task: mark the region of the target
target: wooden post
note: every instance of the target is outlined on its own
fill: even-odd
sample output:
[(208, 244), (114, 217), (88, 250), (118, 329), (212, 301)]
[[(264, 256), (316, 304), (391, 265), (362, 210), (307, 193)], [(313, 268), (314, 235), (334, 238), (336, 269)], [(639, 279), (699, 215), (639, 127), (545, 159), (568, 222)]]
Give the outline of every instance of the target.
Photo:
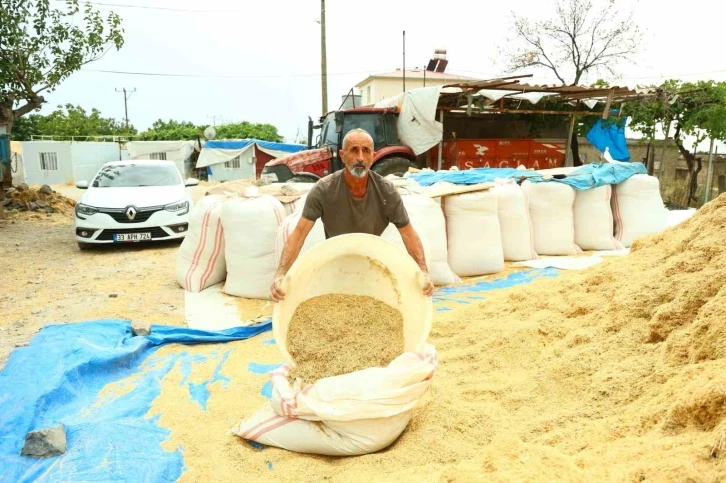
[(706, 177), (706, 185), (704, 195), (704, 205), (710, 201), (712, 185), (713, 163), (714, 140), (712, 137), (710, 144), (708, 162), (707, 172)]
[(663, 178), (663, 174), (665, 170), (665, 161), (666, 147), (671, 124), (670, 119), (665, 127), (661, 153), (661, 161), (658, 176), (660, 182)]
[(654, 170), (654, 146), (652, 138), (649, 142), (647, 149), (646, 159), (647, 173), (649, 176), (653, 176)]
[(325, 116), (328, 111), (327, 77), (327, 65), (326, 42), (325, 0), (321, 0), (321, 23), (320, 21), (321, 29), (321, 79), (322, 111), (322, 115)]
[(614, 89), (611, 89), (608, 94), (605, 107), (603, 111), (602, 118), (603, 120), (607, 120), (609, 116), (609, 113), (613, 98), (614, 93)]
[(443, 134), (444, 112), (442, 109), (440, 112), (440, 118), (439, 120), (442, 125), (442, 137), (439, 143), (438, 150), (438, 166), (437, 170), (439, 171), (442, 170), (442, 162), (443, 140)]
[(572, 139), (574, 133), (575, 115), (570, 115), (570, 123), (568, 131), (568, 135), (567, 139), (565, 157), (564, 163), (565, 167), (570, 167), (574, 166), (574, 160), (572, 157), (571, 147)]

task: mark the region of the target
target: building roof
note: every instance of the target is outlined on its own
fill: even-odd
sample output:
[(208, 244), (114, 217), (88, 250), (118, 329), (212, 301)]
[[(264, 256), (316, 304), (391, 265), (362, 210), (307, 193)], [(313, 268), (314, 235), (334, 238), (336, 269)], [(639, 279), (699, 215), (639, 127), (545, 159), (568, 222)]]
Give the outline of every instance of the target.
[[(442, 72), (426, 71), (422, 69), (416, 69), (412, 70), (406, 69), (406, 79), (423, 79), (425, 74), (426, 79), (444, 79), (450, 81), (477, 81), (478, 79), (470, 77)], [(368, 82), (372, 79), (381, 78), (402, 78), (403, 74), (402, 70), (398, 69), (395, 71), (370, 75), (364, 80), (355, 85), (358, 87)]]

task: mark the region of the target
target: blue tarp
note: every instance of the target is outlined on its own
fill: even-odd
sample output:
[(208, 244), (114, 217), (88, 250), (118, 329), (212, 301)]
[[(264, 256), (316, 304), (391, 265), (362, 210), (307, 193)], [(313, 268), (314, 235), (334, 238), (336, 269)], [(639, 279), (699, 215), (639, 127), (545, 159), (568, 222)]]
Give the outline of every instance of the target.
[(561, 179), (545, 179), (541, 174), (531, 171), (526, 171), (509, 168), (477, 168), (459, 171), (449, 171), (427, 172), (413, 174), (409, 176), (423, 186), (428, 186), (441, 181), (464, 185), (492, 182), (497, 178), (511, 178), (518, 179), (522, 177), (526, 177), (533, 182), (557, 182), (569, 185), (578, 190), (584, 190), (609, 184), (618, 184), (636, 174), (647, 172), (644, 164), (639, 163), (594, 163), (583, 166), (573, 171)]
[(606, 185), (618, 184), (626, 180), (636, 174), (645, 174), (647, 171), (645, 165), (639, 162), (632, 163), (596, 163), (585, 165), (570, 173), (565, 178), (559, 179), (545, 180), (541, 178), (532, 178), (531, 181), (536, 182), (551, 181), (566, 184), (580, 191)]
[(306, 146), (300, 144), (282, 143), (272, 142), (253, 139), (246, 139), (242, 140), (211, 140), (206, 142), (204, 146), (205, 148), (218, 149), (243, 149), (251, 144), (256, 143), (260, 148), (291, 153), (299, 152), (306, 149)]
[(447, 182), (464, 185), (492, 182), (497, 178), (513, 178), (520, 177), (541, 176), (531, 171), (519, 170), (512, 168), (474, 168), (460, 171), (447, 171), (425, 172), (412, 174), (409, 176), (422, 186), (429, 186), (439, 182)]
[(608, 148), (610, 154), (614, 160), (621, 161), (630, 161), (631, 157), (627, 148), (627, 144), (625, 136), (625, 122), (620, 125), (613, 121), (609, 121), (604, 122), (599, 118), (596, 123), (586, 135), (586, 139), (596, 147), (601, 152), (605, 152), (605, 148)]
[[(249, 327), (210, 332), (179, 327), (153, 326), (149, 337), (132, 337), (129, 321), (105, 320), (92, 322), (46, 326), (36, 335), (29, 346), (14, 350), (0, 376), (0, 482), (59, 481), (154, 481), (175, 481), (184, 469), (182, 453), (164, 451), (160, 444), (168, 438), (169, 431), (156, 425), (156, 418), (144, 419), (153, 400), (160, 392), (160, 381), (173, 367), (179, 357), (186, 357), (183, 352), (165, 359), (153, 370), (142, 372), (142, 378), (132, 392), (114, 399), (98, 408), (92, 409), (100, 390), (108, 384), (138, 373), (139, 364), (160, 347), (172, 343), (190, 344), (241, 340), (271, 330), (271, 322)], [(65, 424), (68, 440), (67, 451), (63, 456), (42, 459), (20, 456), (26, 432), (52, 426)], [(195, 388), (202, 393), (205, 388)]]

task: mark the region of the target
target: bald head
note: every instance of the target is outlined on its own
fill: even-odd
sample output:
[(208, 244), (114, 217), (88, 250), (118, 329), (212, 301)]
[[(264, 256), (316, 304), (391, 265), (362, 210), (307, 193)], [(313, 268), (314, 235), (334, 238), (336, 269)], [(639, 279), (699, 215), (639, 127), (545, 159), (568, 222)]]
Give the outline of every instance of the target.
[(354, 139), (358, 140), (359, 138), (361, 141), (365, 140), (369, 141), (372, 149), (373, 145), (373, 139), (370, 134), (366, 131), (360, 128), (356, 128), (348, 132), (344, 138), (342, 144), (342, 150), (346, 150), (347, 145)]

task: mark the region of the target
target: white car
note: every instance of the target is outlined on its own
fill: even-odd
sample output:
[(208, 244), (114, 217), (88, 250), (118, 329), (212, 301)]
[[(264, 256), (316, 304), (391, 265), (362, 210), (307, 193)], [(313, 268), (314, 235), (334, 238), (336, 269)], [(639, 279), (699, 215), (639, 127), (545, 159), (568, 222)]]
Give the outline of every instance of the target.
[(95, 244), (106, 244), (179, 239), (186, 236), (193, 201), (187, 187), (197, 185), (199, 180), (193, 179), (184, 180), (175, 164), (171, 161), (136, 160), (106, 163), (98, 172), (90, 184), (86, 181), (79, 181), (76, 186), (87, 191), (81, 197), (75, 208), (75, 236), (81, 250), (89, 249)]

